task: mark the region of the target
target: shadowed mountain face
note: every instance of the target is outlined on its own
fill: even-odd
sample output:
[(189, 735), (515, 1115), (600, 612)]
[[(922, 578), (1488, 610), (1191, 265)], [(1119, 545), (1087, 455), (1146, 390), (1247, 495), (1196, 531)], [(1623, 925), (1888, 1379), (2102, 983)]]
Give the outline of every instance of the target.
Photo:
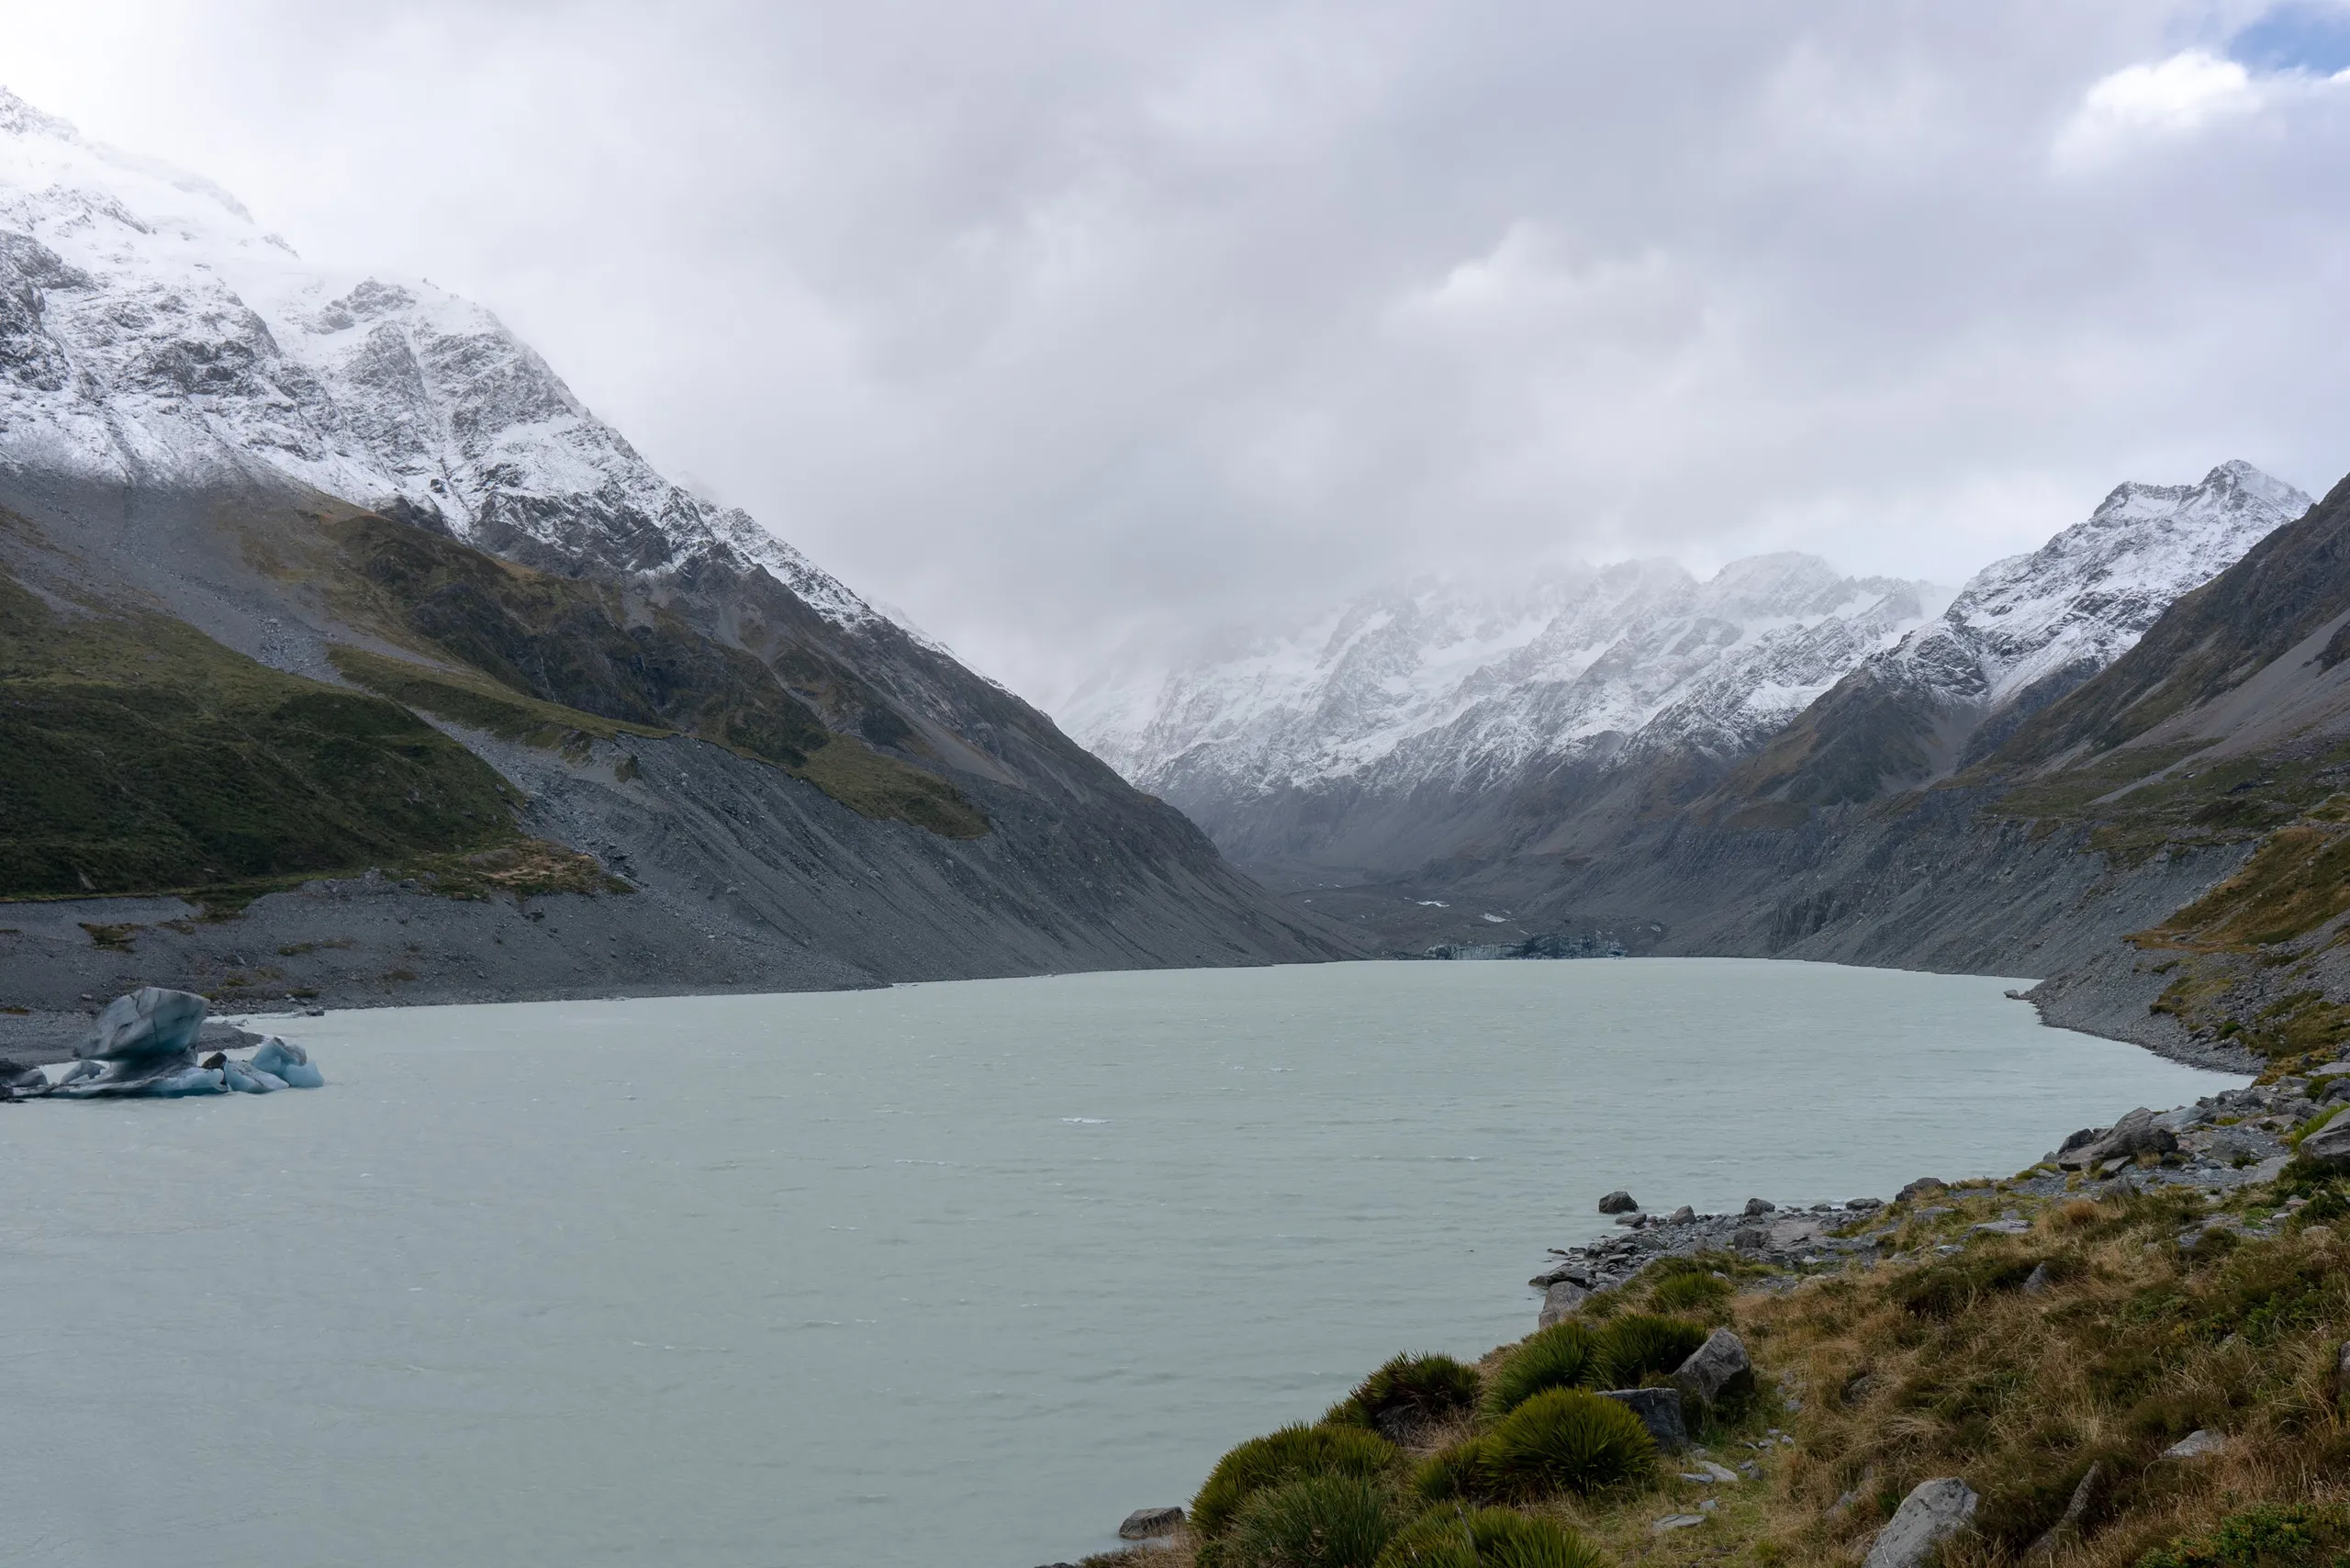
[[(0, 572), (8, 607), (0, 736), (19, 763), (0, 772), (0, 896), (106, 895), (0, 924), (0, 985), (19, 1006), (70, 1006), (120, 969), (230, 996), (318, 991), (340, 1001), (837, 984), (1090, 968), (1321, 958), (1353, 951), (1345, 935), (1270, 901), (1175, 811), (1133, 790), (1026, 704), (889, 620), (750, 520), (670, 485), (485, 310), (429, 287), (308, 268), (211, 185), (87, 145), (65, 124), (0, 101)], [(578, 940), (551, 947), (518, 897), (566, 900)]]

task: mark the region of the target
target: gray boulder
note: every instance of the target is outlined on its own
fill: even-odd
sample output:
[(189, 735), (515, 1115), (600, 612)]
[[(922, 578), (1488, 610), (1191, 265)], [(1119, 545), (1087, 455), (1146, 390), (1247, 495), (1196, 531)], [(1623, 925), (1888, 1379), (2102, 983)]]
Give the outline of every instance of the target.
[(1679, 1224), (1689, 1223), (1695, 1219), (1695, 1210), (1689, 1205), (1684, 1204), (1674, 1210), (1667, 1218), (1667, 1223)]
[(2199, 1428), (2165, 1450), (2160, 1457), (2165, 1460), (2184, 1461), (2197, 1459), (2219, 1451), (2227, 1445), (2223, 1436), (2205, 1428)]
[(1538, 1327), (1548, 1327), (1574, 1313), (1589, 1296), (1590, 1291), (1570, 1281), (1560, 1280), (1546, 1287), (1544, 1300), (1539, 1315)]
[(1616, 1215), (1631, 1213), (1639, 1208), (1638, 1203), (1627, 1190), (1617, 1190), (1606, 1194), (1600, 1199), (1597, 1206), (1598, 1212), (1604, 1215)]
[(1184, 1522), (1184, 1511), (1179, 1506), (1136, 1509), (1119, 1527), (1118, 1534), (1121, 1540), (1138, 1540), (1173, 1534)]
[(50, 1086), (47, 1077), (39, 1069), (6, 1058), (0, 1058), (0, 1101), (37, 1097), (48, 1093)]
[(1681, 1404), (1681, 1393), (1675, 1388), (1655, 1388), (1602, 1391), (1598, 1396), (1624, 1405), (1638, 1417), (1659, 1449), (1671, 1453), (1689, 1446)]
[(2329, 1104), (2350, 1101), (2350, 1076), (2341, 1076), (2326, 1080), (2316, 1098), (2321, 1104)]
[(1732, 1248), (1742, 1250), (1759, 1250), (1767, 1247), (1770, 1241), (1770, 1233), (1762, 1226), (1750, 1226), (1740, 1228), (1734, 1232), (1731, 1242)]
[(201, 995), (146, 986), (110, 1002), (96, 1019), (92, 1035), (75, 1049), (79, 1058), (117, 1061), (191, 1054), (204, 1024), (208, 1004)]
[(1673, 1382), (1677, 1391), (1705, 1405), (1717, 1404), (1725, 1394), (1751, 1383), (1752, 1365), (1741, 1339), (1728, 1328), (1716, 1328), (1673, 1374)]
[(2319, 1165), (2337, 1167), (2350, 1166), (2350, 1113), (2337, 1116), (2316, 1132), (2303, 1138), (2297, 1147), (2300, 1158)]
[(1897, 1193), (1896, 1202), (1904, 1202), (1945, 1191), (1947, 1184), (1940, 1179), (1925, 1176), (1907, 1184)]
[(1941, 1545), (1968, 1529), (1980, 1501), (1976, 1494), (1957, 1477), (1928, 1479), (1914, 1488), (1874, 1540), (1863, 1568), (1922, 1568)]
[(1745, 1203), (1742, 1212), (1744, 1216), (1752, 1217), (1774, 1212), (1776, 1205), (1770, 1201), (1758, 1197), (1751, 1197)]
[(2061, 1168), (2071, 1170), (2088, 1169), (2108, 1161), (2132, 1159), (2142, 1154), (2165, 1154), (2178, 1149), (2177, 1135), (2157, 1123), (2154, 1112), (2143, 1106), (2130, 1112), (2099, 1138), (2059, 1149), (2057, 1162)]

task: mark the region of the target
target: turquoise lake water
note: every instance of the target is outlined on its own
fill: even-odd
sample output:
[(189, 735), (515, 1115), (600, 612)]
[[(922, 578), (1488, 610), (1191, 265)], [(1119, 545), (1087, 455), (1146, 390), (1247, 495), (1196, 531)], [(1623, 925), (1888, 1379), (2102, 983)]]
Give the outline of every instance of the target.
[(1345, 965), (960, 982), (867, 992), (384, 1011), (289, 1021), (328, 1073), (324, 1091), (189, 1102), (36, 1103), (0, 1111), (11, 1203), (0, 1221), (0, 1455), (16, 1560), (54, 1565), (783, 1565), (787, 1568), (1029, 1568), (1104, 1548), (1130, 1508), (1181, 1502), (1232, 1442), (1317, 1412), (1397, 1350), (1477, 1353), (1531, 1328), (1543, 1250), (1598, 1233), (1597, 1196), (1627, 1185), (1651, 1209), (1886, 1195), (1910, 1177), (2010, 1173), (2076, 1127), (2237, 1083), (2104, 1040), (2041, 1028), (2001, 980), (1752, 960)]

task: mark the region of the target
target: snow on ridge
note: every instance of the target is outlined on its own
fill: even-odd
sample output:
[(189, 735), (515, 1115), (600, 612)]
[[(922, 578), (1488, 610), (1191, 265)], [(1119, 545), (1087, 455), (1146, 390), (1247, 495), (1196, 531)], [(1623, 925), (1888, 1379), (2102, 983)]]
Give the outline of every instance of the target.
[(1704, 583), (1668, 561), (1561, 570), (1496, 593), (1429, 581), (1370, 595), (1240, 654), (1162, 674), (1104, 676), (1063, 707), (1063, 725), (1133, 780), (1170, 797), (1241, 796), (1348, 781), (1382, 789), (1502, 775), (1546, 756), (1625, 757), (1670, 745), (1739, 751), (1780, 724), (1862, 659), (1892, 644), (1947, 601), (1948, 592), (1922, 583), (1843, 577), (1818, 557), (1783, 553), (1730, 563)]
[(2215, 466), (2197, 484), (2165, 486), (2128, 483), (2117, 487), (2087, 519), (2059, 532), (2039, 550), (1997, 561), (1969, 580), (1942, 616), (1869, 663), (1881, 680), (1925, 689), (1941, 701), (1997, 712), (2043, 679), (2092, 673), (2121, 656), (2178, 597), (2233, 565), (2260, 539), (2309, 510), (2311, 497), (2240, 460)]
[(309, 267), (217, 185), (155, 161), (102, 146), (0, 87), (0, 465), (62, 469), (124, 481), (217, 482), (274, 472), (362, 505), (438, 518), (458, 536), (506, 554), (540, 547), (615, 569), (667, 573), (713, 554), (763, 566), (829, 621), (853, 631), (883, 620), (868, 603), (739, 510), (720, 508), (665, 478), (487, 309), (429, 284)]

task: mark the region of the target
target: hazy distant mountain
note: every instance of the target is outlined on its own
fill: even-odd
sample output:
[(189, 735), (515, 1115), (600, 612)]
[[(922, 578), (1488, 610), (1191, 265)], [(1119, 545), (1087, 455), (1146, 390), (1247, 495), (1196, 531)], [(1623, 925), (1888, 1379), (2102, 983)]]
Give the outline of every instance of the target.
[(1364, 838), (1363, 823), (1393, 821), (1407, 801), (1447, 822), (1465, 803), (1506, 793), (1533, 774), (1576, 763), (1605, 770), (1671, 754), (1729, 761), (1747, 755), (1864, 658), (1889, 648), (1943, 608), (1950, 592), (1921, 582), (1842, 577), (1818, 558), (1790, 553), (1735, 562), (1706, 582), (1666, 562), (1550, 572), (1515, 592), (1494, 593), (1434, 583), (1369, 597), (1235, 655), (1155, 677), (1109, 676), (1083, 690), (1063, 711), (1066, 726), (1135, 782), (1179, 805), (1243, 859), (1395, 868), (1445, 847), (1446, 834), (1404, 827), (1392, 850)]

